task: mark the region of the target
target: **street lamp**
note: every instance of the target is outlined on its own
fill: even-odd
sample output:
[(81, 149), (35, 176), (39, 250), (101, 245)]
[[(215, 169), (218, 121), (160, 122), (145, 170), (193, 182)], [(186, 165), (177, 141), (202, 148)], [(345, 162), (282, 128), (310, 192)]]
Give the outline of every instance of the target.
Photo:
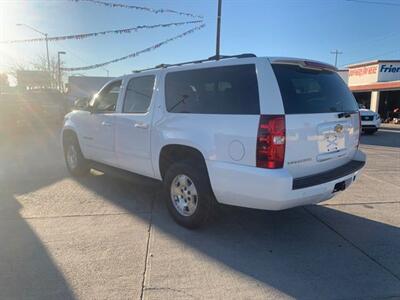
[(20, 26), (24, 26), (44, 36), (45, 38), (46, 46), (47, 62), (47, 66), (49, 74), (49, 76), (51, 72), (50, 67), (50, 59), (49, 55), (48, 40), (48, 34), (46, 33), (44, 33), (29, 25), (21, 23), (15, 25)]
[(58, 69), (58, 86), (60, 93), (63, 89), (61, 74), (61, 66), (60, 55), (64, 55), (67, 53), (64, 51), (58, 51), (57, 55), (58, 61), (57, 65)]

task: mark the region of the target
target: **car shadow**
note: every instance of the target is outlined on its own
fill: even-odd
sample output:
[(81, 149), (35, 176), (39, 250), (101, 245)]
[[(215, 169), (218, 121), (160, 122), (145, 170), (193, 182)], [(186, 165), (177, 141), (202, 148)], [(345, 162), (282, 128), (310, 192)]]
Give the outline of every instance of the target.
[[(175, 224), (169, 216), (164, 206), (162, 192), (159, 186), (145, 186), (105, 175), (89, 177), (79, 180), (80, 184), (119, 206), (136, 217), (144, 218), (143, 214), (137, 212), (132, 204), (135, 200), (131, 196), (144, 189), (154, 193), (143, 193), (148, 196), (147, 201), (153, 202), (152, 220), (153, 234), (168, 235), (199, 253), (243, 276), (249, 277), (262, 285), (269, 286), (285, 294), (295, 298), (308, 299), (318, 298), (323, 299), (380, 297), (400, 292), (400, 267), (397, 263), (394, 267), (397, 273), (388, 272), (382, 265), (389, 262), (384, 259), (384, 251), (390, 251), (392, 263), (400, 260), (400, 228), (322, 206), (316, 206), (273, 212), (223, 206), (219, 209), (218, 216), (207, 227), (194, 231), (190, 231)], [(321, 215), (332, 220), (351, 227), (352, 232), (365, 237), (368, 245), (380, 245), (382, 253), (374, 253), (379, 259), (370, 257), (319, 219)], [(149, 247), (156, 247), (157, 238), (153, 238), (153, 244)], [(171, 260), (178, 259), (170, 252)], [(152, 262), (152, 273), (156, 267)], [(169, 290), (177, 287), (168, 285)], [(150, 251), (156, 256), (155, 250)]]
[(1, 209), (0, 216), (0, 299), (74, 299), (75, 297), (69, 285), (48, 252), (45, 246), (32, 229), (28, 222), (20, 216), (19, 211), (21, 207), (15, 197), (8, 193), (0, 192)]
[[(59, 268), (48, 252), (45, 245), (29, 224), (36, 221), (24, 219), (20, 213), (22, 207), (15, 195), (27, 193), (52, 184), (64, 178), (66, 174), (60, 167), (60, 161), (59, 152), (54, 141), (56, 134), (37, 136), (33, 137), (25, 134), (14, 135), (0, 144), (0, 264), (0, 299), (74, 299), (75, 296)], [(27, 144), (28, 136), (31, 141)]]

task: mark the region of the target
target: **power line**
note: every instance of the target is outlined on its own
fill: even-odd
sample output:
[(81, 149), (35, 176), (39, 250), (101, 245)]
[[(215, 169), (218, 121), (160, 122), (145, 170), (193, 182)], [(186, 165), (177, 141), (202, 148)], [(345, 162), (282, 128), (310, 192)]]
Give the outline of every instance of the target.
[[(85, 64), (89, 64), (88, 59), (87, 61), (85, 57), (85, 59), (80, 56), (75, 52), (71, 50), (71, 48), (65, 46), (65, 43), (61, 49), (64, 50), (66, 49), (66, 52), (74, 57), (80, 61)], [(109, 77), (109, 70), (103, 67), (100, 68), (107, 72), (107, 77)], [(63, 43), (62, 41), (61, 43)]]
[(395, 49), (397, 50), (393, 50), (382, 53), (372, 56), (357, 60), (357, 61), (350, 62), (342, 65), (340, 66), (343, 67), (349, 65), (354, 64), (365, 61), (381, 57), (382, 56), (394, 53), (400, 51), (400, 49)]
[(400, 3), (386, 2), (377, 1), (361, 0), (347, 0), (345, 1), (352, 2), (368, 4), (381, 5), (391, 6), (395, 6), (400, 7)]

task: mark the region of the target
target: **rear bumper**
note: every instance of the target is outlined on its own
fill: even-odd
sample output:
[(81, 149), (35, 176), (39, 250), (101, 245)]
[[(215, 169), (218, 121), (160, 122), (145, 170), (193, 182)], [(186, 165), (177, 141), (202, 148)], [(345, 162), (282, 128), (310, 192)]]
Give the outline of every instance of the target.
[(326, 172), (319, 173), (314, 175), (297, 178), (293, 179), (293, 184), (292, 189), (295, 190), (301, 189), (318, 185), (330, 182), (335, 180), (340, 179), (348, 175), (350, 175), (360, 170), (365, 165), (365, 161), (352, 160), (348, 163), (344, 165)]
[[(211, 183), (213, 190), (218, 202), (231, 205), (268, 210), (279, 210), (308, 204), (312, 204), (327, 200), (333, 197), (338, 192), (333, 192), (338, 183), (343, 183), (347, 188), (359, 175), (365, 163), (365, 154), (358, 150), (356, 155), (353, 161), (346, 165), (330, 171), (315, 175), (296, 179), (285, 169), (270, 170), (245, 166), (240, 166), (228, 163), (211, 161), (207, 161), (207, 165)], [(324, 178), (324, 180), (318, 179), (316, 178)]]

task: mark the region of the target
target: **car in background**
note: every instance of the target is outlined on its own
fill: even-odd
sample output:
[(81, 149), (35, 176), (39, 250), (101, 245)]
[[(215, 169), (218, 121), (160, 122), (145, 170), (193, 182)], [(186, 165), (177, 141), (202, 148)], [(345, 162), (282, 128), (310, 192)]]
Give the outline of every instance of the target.
[(366, 134), (373, 134), (377, 132), (381, 124), (381, 119), (379, 114), (371, 110), (367, 109), (364, 105), (360, 104), (359, 103), (359, 108), (361, 119), (361, 123), (362, 131)]

